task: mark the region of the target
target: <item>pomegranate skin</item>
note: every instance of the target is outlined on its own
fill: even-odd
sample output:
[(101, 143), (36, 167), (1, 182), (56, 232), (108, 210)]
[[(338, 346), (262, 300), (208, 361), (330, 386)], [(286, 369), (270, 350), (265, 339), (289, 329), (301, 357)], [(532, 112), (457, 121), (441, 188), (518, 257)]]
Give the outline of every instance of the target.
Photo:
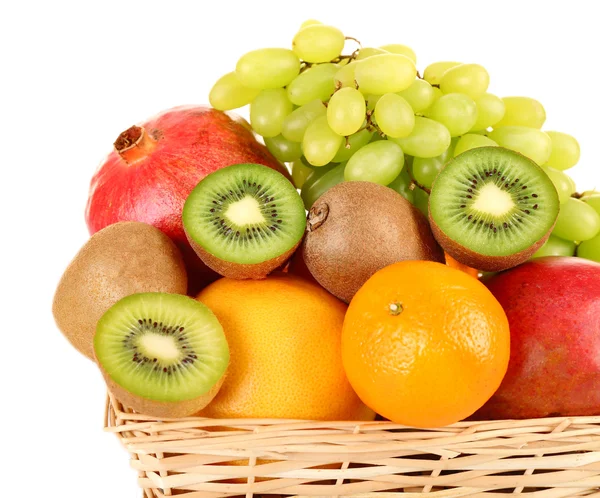
[(580, 258), (551, 256), (535, 259), (496, 275), (484, 282), (503, 307), (508, 317), (511, 335), (511, 354), (507, 373), (500, 387), (488, 402), (474, 415), (471, 419), (517, 419), (556, 416), (584, 416), (600, 414), (600, 264)]
[(204, 265), (191, 248), (184, 233), (182, 222), (182, 210), (186, 198), (199, 181), (211, 172), (236, 163), (259, 163), (270, 167), (289, 177), (287, 169), (272, 156), (265, 146), (258, 142), (248, 125), (241, 117), (216, 110), (208, 106), (180, 106), (159, 113), (138, 126), (143, 129), (143, 147), (123, 149), (122, 139), (115, 142), (115, 146), (98, 168), (91, 181), (85, 215), (88, 231), (92, 234), (111, 224), (121, 221), (137, 221), (150, 224), (160, 229), (172, 239), (182, 252), (188, 273), (189, 293), (193, 294), (219, 276)]

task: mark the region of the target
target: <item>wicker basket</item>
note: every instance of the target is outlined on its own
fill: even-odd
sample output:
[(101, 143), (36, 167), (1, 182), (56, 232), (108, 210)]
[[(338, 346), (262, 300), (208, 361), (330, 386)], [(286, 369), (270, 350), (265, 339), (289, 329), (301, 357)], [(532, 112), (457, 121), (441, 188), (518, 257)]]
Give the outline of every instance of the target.
[(131, 455), (131, 466), (139, 472), (138, 482), (147, 498), (177, 495), (192, 498), (284, 496), (355, 497), (365, 498), (398, 497), (409, 498), (426, 493), (431, 497), (504, 496), (508, 493), (528, 494), (532, 498), (555, 498), (577, 496), (600, 496), (600, 416), (484, 422), (463, 422), (441, 429), (419, 430), (387, 422), (316, 422), (277, 420), (185, 418), (159, 421), (150, 417), (130, 412), (109, 395), (105, 421), (106, 431), (115, 432)]

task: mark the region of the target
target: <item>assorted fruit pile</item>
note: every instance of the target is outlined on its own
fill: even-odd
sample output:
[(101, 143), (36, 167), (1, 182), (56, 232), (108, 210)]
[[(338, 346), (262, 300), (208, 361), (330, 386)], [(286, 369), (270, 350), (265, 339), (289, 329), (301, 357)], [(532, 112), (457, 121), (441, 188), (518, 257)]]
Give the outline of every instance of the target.
[[(128, 408), (154, 417), (277, 418), (324, 420), (372, 420), (377, 416), (414, 427), (444, 426), (470, 417), (485, 419), (600, 414), (600, 191), (576, 192), (575, 184), (563, 171), (579, 162), (579, 144), (571, 135), (542, 130), (546, 113), (539, 101), (524, 97), (500, 98), (488, 92), (489, 75), (481, 65), (438, 61), (417, 72), (415, 52), (403, 44), (359, 48), (344, 56), (345, 46), (359, 42), (331, 26), (308, 20), (293, 38), (292, 49), (266, 48), (243, 54), (233, 71), (216, 81), (209, 95), (210, 106), (185, 106), (168, 110), (121, 133), (92, 179), (85, 216), (91, 237), (67, 268), (54, 295), (53, 312), (57, 325), (73, 345), (97, 364), (111, 393)], [(228, 111), (250, 104), (250, 124)]]

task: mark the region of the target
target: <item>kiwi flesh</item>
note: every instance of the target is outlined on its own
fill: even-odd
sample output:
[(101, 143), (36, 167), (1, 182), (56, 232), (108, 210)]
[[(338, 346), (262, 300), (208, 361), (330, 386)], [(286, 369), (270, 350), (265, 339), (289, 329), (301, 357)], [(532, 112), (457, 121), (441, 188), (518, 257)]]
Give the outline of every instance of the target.
[(186, 200), (183, 211), (183, 222), (185, 233), (192, 247), (205, 264), (223, 276), (236, 279), (253, 279), (262, 278), (275, 269), (280, 267), (289, 259), (301, 242), (306, 226), (306, 220), (303, 202), (294, 186), (280, 173), (261, 165), (248, 163), (232, 165), (209, 174), (195, 187)]
[(443, 252), (433, 237), (427, 220), (422, 213), (401, 195), (388, 187), (369, 182), (343, 182), (332, 187), (313, 204), (308, 216), (308, 229), (302, 248), (305, 263), (313, 277), (328, 291), (345, 302), (349, 302), (357, 291), (375, 272), (395, 262), (406, 260), (429, 260), (443, 263), (445, 261)]
[(88, 358), (93, 359), (93, 338), (97, 323), (104, 312), (120, 299), (130, 294), (142, 292), (164, 292), (185, 294), (187, 289), (187, 276), (183, 260), (179, 250), (169, 237), (153, 226), (139, 222), (118, 222), (96, 232), (78, 252), (62, 275), (54, 295), (52, 310), (57, 326), (73, 346)]
[(517, 152), (499, 147), (481, 147), (466, 151), (452, 159), (438, 175), (433, 184), (429, 200), (429, 218), (434, 235), (445, 251), (458, 261), (473, 268), (488, 272), (499, 271), (513, 267), (525, 261), (539, 249), (548, 238), (556, 221), (560, 205), (557, 192), (551, 180), (535, 162)]
[(139, 293), (125, 297), (113, 305), (99, 320), (94, 338), (94, 348), (95, 356), (109, 389), (120, 402), (138, 412), (149, 416), (173, 418), (189, 416), (204, 408), (216, 395), (223, 381), (229, 361), (229, 349), (221, 324), (211, 310), (199, 301), (183, 295), (164, 293)]

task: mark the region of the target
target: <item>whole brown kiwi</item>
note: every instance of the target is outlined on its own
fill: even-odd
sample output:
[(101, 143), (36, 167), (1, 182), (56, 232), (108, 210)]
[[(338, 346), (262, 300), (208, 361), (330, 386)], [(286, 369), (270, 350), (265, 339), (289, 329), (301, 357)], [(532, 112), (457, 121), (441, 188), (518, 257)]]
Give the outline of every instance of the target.
[(395, 262), (406, 260), (429, 260), (439, 262), (445, 262), (443, 252), (435, 240), (426, 219), (421, 212), (399, 194), (388, 187), (369, 182), (343, 182), (330, 189), (314, 203), (308, 215), (307, 232), (302, 249), (305, 263), (312, 275), (324, 288), (343, 301), (349, 302), (358, 290), (375, 272)]
[(74, 347), (90, 359), (94, 359), (93, 348), (93, 339), (97, 322), (107, 309), (123, 297), (139, 292), (163, 292), (185, 294), (187, 289), (187, 277), (182, 257), (178, 249), (168, 236), (153, 226), (139, 222), (119, 222), (108, 226), (94, 234), (75, 256), (61, 277), (54, 296), (52, 310), (57, 326)]

